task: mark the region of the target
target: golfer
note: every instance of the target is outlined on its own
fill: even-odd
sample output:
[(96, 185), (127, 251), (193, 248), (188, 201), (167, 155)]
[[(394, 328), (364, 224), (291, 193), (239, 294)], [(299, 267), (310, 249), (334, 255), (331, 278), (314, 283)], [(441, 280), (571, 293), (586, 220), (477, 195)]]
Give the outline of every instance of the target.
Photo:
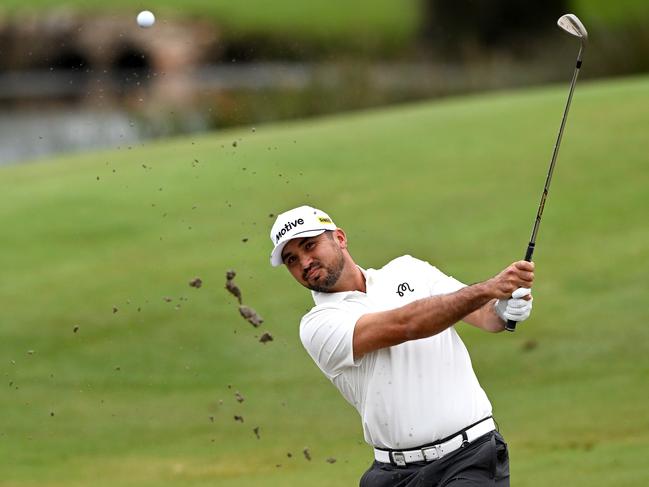
[(295, 280), (312, 291), (315, 306), (300, 321), (300, 340), (316, 364), (360, 414), (366, 442), (373, 447), (375, 460), (359, 481), (361, 487), (383, 487), (509, 485), (509, 465), (507, 445), (496, 429), (490, 402), (475, 376), (468, 352), (453, 326), (460, 320), (490, 332), (502, 332), (508, 319), (520, 322), (529, 317), (532, 305), (533, 262), (516, 261), (494, 277), (479, 283), (467, 286), (428, 263), (407, 255), (396, 258), (380, 269), (363, 269), (356, 264), (349, 252), (346, 234), (322, 211), (306, 205), (279, 214), (270, 234), (274, 247), (271, 256), (272, 266), (284, 264)]

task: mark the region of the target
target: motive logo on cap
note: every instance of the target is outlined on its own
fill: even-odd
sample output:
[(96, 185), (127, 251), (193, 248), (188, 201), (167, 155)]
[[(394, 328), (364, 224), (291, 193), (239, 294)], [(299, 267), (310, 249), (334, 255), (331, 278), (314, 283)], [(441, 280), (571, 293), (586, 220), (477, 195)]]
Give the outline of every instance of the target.
[[(282, 236), (283, 236), (289, 231), (299, 226), (304, 224), (304, 219), (302, 218), (295, 219), (297, 220), (287, 222), (281, 230), (276, 234), (275, 239), (275, 243), (278, 243)], [(331, 222), (331, 220), (328, 221)]]

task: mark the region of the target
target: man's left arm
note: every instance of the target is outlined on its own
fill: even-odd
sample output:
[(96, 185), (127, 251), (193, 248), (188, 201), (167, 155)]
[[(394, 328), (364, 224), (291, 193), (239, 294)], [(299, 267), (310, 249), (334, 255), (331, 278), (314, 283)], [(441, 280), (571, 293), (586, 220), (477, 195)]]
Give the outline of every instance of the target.
[(499, 300), (493, 299), (475, 311), (465, 316), (462, 321), (487, 331), (496, 333), (504, 330), (507, 320), (511, 319), (517, 322), (525, 321), (530, 315), (532, 307), (532, 298), (530, 289), (524, 288), (519, 288), (513, 293), (512, 298), (505, 300)]

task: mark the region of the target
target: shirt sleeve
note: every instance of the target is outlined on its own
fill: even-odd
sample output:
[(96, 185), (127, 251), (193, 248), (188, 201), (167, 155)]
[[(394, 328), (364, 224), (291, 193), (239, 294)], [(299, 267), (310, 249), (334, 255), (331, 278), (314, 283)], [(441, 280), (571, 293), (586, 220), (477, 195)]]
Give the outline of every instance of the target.
[(434, 266), (431, 266), (435, 274), (435, 278), (431, 284), (431, 295), (448, 294), (459, 290), (467, 286), (467, 285), (456, 279), (452, 276), (448, 276)]
[(304, 347), (321, 370), (331, 379), (335, 378), (347, 367), (359, 366), (359, 361), (355, 362), (353, 356), (353, 335), (356, 322), (365, 313), (329, 307), (316, 307), (302, 318), (300, 326), (300, 338)]
[(446, 274), (428, 262), (411, 257), (420, 270), (421, 269), (425, 273), (427, 282), (429, 287), (429, 295), (432, 296), (452, 293), (466, 287), (466, 285), (453, 277)]

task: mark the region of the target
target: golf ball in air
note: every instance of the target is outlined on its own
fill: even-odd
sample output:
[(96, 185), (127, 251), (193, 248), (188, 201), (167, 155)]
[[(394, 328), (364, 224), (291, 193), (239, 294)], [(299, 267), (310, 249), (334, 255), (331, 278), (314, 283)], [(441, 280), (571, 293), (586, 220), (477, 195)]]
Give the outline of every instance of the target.
[(140, 27), (147, 28), (152, 26), (155, 22), (155, 15), (150, 11), (146, 10), (140, 12), (137, 16), (137, 22)]

